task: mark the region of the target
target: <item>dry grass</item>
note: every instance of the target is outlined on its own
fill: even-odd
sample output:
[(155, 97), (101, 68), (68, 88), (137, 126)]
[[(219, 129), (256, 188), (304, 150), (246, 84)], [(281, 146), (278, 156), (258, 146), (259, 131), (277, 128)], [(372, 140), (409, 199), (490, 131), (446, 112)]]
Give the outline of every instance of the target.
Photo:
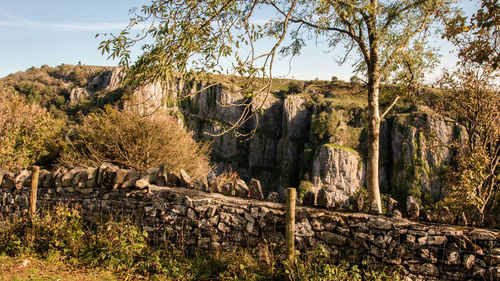
[(76, 267), (69, 265), (62, 260), (54, 259), (50, 260), (37, 258), (28, 256), (14, 257), (0, 256), (0, 281), (23, 280), (56, 280), (81, 281), (102, 280), (106, 281), (121, 280), (108, 271), (97, 268), (92, 268)]

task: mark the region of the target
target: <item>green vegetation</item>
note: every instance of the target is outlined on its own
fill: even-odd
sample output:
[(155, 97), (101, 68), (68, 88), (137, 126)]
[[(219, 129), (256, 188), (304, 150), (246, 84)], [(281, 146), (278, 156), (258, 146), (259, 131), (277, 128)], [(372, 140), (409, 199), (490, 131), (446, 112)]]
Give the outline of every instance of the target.
[[(100, 82), (89, 84), (92, 79), (103, 80), (106, 75), (96, 78), (109, 68), (63, 65), (53, 68), (44, 66), (13, 74), (0, 80), (0, 169), (16, 172), (36, 164), (49, 169), (57, 165), (95, 166), (104, 161), (112, 162), (124, 168), (143, 170), (163, 164), (169, 169), (176, 170), (182, 168), (195, 177), (205, 174), (210, 170), (207, 145), (199, 145), (192, 139), (192, 135), (186, 132), (175, 119), (162, 112), (145, 117), (131, 111), (123, 112), (110, 105), (126, 104), (129, 90), (122, 88), (106, 91), (101, 88)], [(97, 90), (93, 95), (83, 100), (69, 103), (68, 92), (73, 87), (85, 87), (89, 89)], [(197, 101), (190, 98), (183, 101), (192, 111), (196, 111)]]
[(305, 195), (308, 191), (312, 191), (314, 187), (314, 184), (311, 182), (307, 180), (302, 180), (300, 183), (300, 184), (297, 189), (297, 200), (298, 198), (299, 202), (303, 202), (302, 201)]
[(77, 211), (59, 207), (50, 212), (45, 212), (32, 218), (24, 218), (0, 224), (0, 253), (1, 269), (20, 260), (52, 265), (45, 269), (27, 264), (23, 267), (34, 268), (32, 272), (20, 272), (21, 266), (11, 271), (0, 271), (0, 278), (10, 280), (14, 278), (29, 279), (41, 275), (54, 281), (60, 276), (66, 276), (69, 269), (84, 280), (135, 280), (139, 279), (162, 280), (383, 280), (400, 280), (397, 272), (385, 268), (378, 270), (366, 270), (359, 266), (335, 260), (330, 252), (320, 246), (312, 250), (300, 254), (297, 263), (290, 264), (285, 261), (281, 247), (270, 243), (263, 243), (255, 248), (211, 251), (185, 248), (181, 245), (166, 243), (153, 247), (148, 242), (148, 234), (128, 222), (109, 221), (105, 223), (91, 226), (85, 225)]
[[(352, 152), (356, 154), (358, 154), (358, 152), (354, 149), (352, 147), (340, 145), (335, 143), (328, 143), (324, 145), (327, 145), (331, 147), (340, 149), (345, 150)], [(361, 161), (360, 163), (362, 163)]]

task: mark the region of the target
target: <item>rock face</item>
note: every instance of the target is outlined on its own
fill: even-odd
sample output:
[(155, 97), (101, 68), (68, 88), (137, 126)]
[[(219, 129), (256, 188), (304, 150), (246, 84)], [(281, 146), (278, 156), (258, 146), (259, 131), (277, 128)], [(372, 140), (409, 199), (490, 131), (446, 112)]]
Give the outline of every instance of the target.
[(464, 138), (464, 129), (451, 122), (447, 121), (442, 117), (424, 107), (420, 107), (416, 112), (405, 114), (399, 114), (394, 118), (392, 130), (392, 164), (393, 168), (392, 177), (392, 195), (401, 202), (409, 195), (419, 198), (435, 201), (441, 199), (443, 195), (443, 180), (442, 176), (444, 168), (450, 165), (451, 156), (452, 152), (449, 148), (454, 141), (459, 141)]
[[(148, 113), (159, 108), (180, 117), (179, 121), (194, 133), (194, 138), (212, 141), (212, 158), (217, 164), (217, 175), (229, 169), (237, 172), (245, 181), (251, 178), (259, 179), (265, 198), (271, 191), (277, 191), (282, 201), (287, 187), (297, 187), (302, 180), (314, 182), (317, 191), (322, 188), (334, 194), (335, 202), (344, 202), (361, 186), (365, 186), (363, 162), (366, 142), (362, 137), (363, 121), (366, 111), (361, 104), (327, 105), (312, 99), (311, 94), (294, 94), (281, 97), (271, 95), (256, 96), (249, 98), (242, 96), (240, 87), (225, 82), (215, 85), (200, 81), (185, 82), (178, 79), (165, 83), (155, 83), (136, 89), (132, 95), (132, 101), (125, 102), (124, 107), (143, 113)], [(402, 208), (406, 208), (406, 198), (411, 195), (422, 204), (438, 200), (443, 196), (443, 169), (450, 165), (451, 155), (450, 144), (465, 137), (463, 129), (424, 107), (418, 107), (407, 113), (397, 114), (381, 124), (380, 141), (380, 183), (382, 191), (399, 201)], [(98, 90), (111, 91), (117, 89), (124, 73), (120, 68), (106, 70), (92, 80), (84, 91), (92, 93)], [(336, 113), (339, 121), (336, 132), (327, 139), (318, 139), (312, 125), (313, 115)], [(244, 112), (248, 107), (256, 114), (244, 123), (240, 129), (243, 133), (255, 130), (253, 138), (238, 137), (231, 133), (221, 134), (228, 125), (237, 122)], [(80, 98), (75, 91), (74, 99)]]
[(323, 189), (333, 193), (334, 201), (339, 205), (346, 204), (350, 196), (356, 192), (360, 186), (363, 186), (365, 174), (364, 167), (360, 155), (353, 149), (336, 145), (328, 144), (321, 147), (318, 154), (313, 163), (313, 180), (316, 190)]
[(303, 157), (304, 145), (307, 141), (309, 133), (311, 118), (311, 109), (307, 105), (310, 101), (310, 97), (305, 95), (293, 95), (287, 97), (283, 103), (282, 129), (283, 135), (278, 144), (278, 148), (277, 166), (279, 166), (279, 192), (283, 195), (285, 188), (289, 186), (298, 186), (299, 182), (298, 175), (300, 171), (300, 163)]
[(75, 88), (73, 89), (72, 89), (69, 96), (70, 98), (70, 103), (74, 103), (78, 101), (82, 100), (90, 96), (91, 94), (84, 88)]

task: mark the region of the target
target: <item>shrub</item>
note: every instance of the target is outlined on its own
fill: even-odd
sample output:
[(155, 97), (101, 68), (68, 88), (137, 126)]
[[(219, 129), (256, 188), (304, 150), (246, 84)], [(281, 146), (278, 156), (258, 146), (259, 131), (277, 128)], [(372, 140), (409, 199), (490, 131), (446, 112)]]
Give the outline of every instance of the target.
[(462, 211), (471, 216), (475, 216), (476, 211), (482, 214), (496, 214), (495, 206), (500, 204), (498, 200), (500, 187), (500, 115), (498, 110), (500, 106), (500, 88), (498, 84), (500, 73), (480, 65), (468, 64), (462, 64), (454, 73), (445, 72), (441, 81), (441, 87), (446, 89), (445, 101), (447, 102), (449, 111), (448, 115), (462, 126), (466, 133), (455, 145), (454, 164), (449, 170), (446, 177), (449, 188), (443, 203), (458, 213)]
[(3, 222), (0, 228), (0, 253), (4, 253), (12, 256), (24, 253), (28, 254), (35, 253), (42, 256), (46, 256), (53, 252), (57, 252), (69, 256), (77, 256), (82, 246), (81, 241), (84, 235), (82, 227), (81, 218), (77, 211), (62, 207), (58, 207), (49, 212), (45, 212), (39, 216), (20, 218), (9, 223)]
[(311, 124), (314, 135), (321, 141), (329, 141), (330, 137), (335, 136), (340, 125), (342, 120), (342, 116), (336, 112), (330, 113), (324, 111), (312, 117)]
[(28, 167), (34, 164), (47, 165), (54, 161), (58, 153), (62, 146), (61, 137), (64, 121), (55, 119), (44, 109), (37, 105), (26, 103), (22, 97), (9, 93), (4, 90), (0, 90), (0, 169), (9, 170), (15, 172)]
[(124, 168), (129, 168), (142, 171), (152, 167), (158, 167), (164, 163), (166, 170), (178, 170), (182, 168), (189, 173), (192, 177), (197, 178), (208, 173), (210, 169), (208, 153), (209, 149), (207, 145), (201, 145), (192, 140), (192, 134), (187, 132), (173, 117), (158, 112), (150, 116), (144, 117), (130, 111), (119, 111), (107, 105), (104, 110), (99, 113), (86, 116), (81, 124), (74, 128), (74, 132), (70, 137), (70, 145), (61, 158), (61, 163), (68, 166), (97, 166), (104, 162), (110, 162)]
[(297, 189), (297, 197), (300, 203), (303, 199), (305, 195), (308, 191), (312, 191), (314, 188), (314, 184), (311, 182), (307, 180), (302, 180), (304, 181), (301, 181), (299, 186)]
[(357, 85), (363, 83), (362, 79), (357, 76), (352, 76), (350, 79), (350, 83), (352, 86)]

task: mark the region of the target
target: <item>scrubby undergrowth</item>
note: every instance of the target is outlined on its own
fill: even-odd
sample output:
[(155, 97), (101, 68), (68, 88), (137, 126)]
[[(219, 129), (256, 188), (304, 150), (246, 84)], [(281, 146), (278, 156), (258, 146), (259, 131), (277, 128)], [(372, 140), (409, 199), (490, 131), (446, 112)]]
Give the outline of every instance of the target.
[(246, 249), (203, 251), (185, 248), (180, 244), (175, 245), (167, 243), (154, 247), (149, 244), (147, 233), (127, 222), (109, 221), (105, 223), (91, 226), (84, 224), (78, 212), (65, 208), (58, 208), (32, 218), (25, 218), (0, 224), (0, 255), (17, 259), (29, 256), (43, 261), (54, 260), (62, 261), (70, 267), (77, 268), (84, 268), (99, 272), (112, 272), (121, 279), (184, 280), (399, 280), (397, 273), (386, 269), (376, 270), (363, 270), (359, 266), (333, 260), (331, 254), (322, 247), (300, 254), (296, 263), (292, 264), (285, 262), (281, 248), (273, 244), (263, 243), (256, 248)]

